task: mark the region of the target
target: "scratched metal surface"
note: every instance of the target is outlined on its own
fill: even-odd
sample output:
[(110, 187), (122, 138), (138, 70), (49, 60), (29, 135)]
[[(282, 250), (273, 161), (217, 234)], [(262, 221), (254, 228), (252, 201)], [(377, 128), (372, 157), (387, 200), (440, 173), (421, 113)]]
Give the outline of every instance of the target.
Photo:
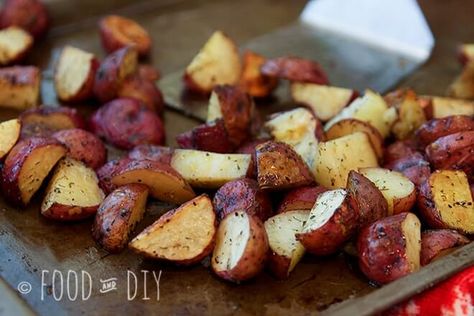
[[(387, 306), (427, 287), (473, 261), (472, 245), (430, 267), (424, 269), (419, 273), (378, 290), (370, 286), (354, 267), (353, 262), (341, 256), (322, 258), (307, 257), (287, 281), (277, 281), (265, 272), (255, 280), (239, 286), (222, 282), (212, 275), (205, 264), (190, 268), (181, 268), (162, 263), (145, 260), (128, 251), (118, 255), (109, 255), (95, 245), (90, 236), (91, 220), (73, 224), (60, 224), (43, 219), (39, 213), (39, 194), (32, 205), (23, 210), (13, 209), (0, 200), (0, 276), (15, 289), (20, 281), (31, 282), (33, 291), (22, 296), (37, 314), (45, 315), (171, 314), (175, 315), (206, 314), (238, 315), (259, 314), (275, 315), (308, 314), (331, 307), (330, 312), (357, 315), (381, 310)], [(166, 75), (183, 69), (214, 29), (221, 28), (242, 45), (257, 37), (289, 24), (296, 19), (305, 1), (210, 1), (136, 1), (130, 9), (126, 0), (104, 1), (68, 1), (68, 6), (57, 0), (48, 1), (57, 23), (51, 34), (34, 49), (29, 61), (44, 68), (46, 78), (53, 61), (50, 52), (55, 52), (66, 43), (78, 46), (103, 56), (95, 26), (97, 17), (110, 9), (135, 17), (151, 31), (155, 43), (151, 61)], [(469, 13), (474, 11), (474, 1), (429, 1), (421, 1), (438, 41), (432, 59), (402, 83), (413, 87), (422, 94), (441, 94), (460, 69), (453, 58), (455, 44), (474, 38), (474, 21)], [(92, 280), (92, 296), (86, 301), (72, 301), (64, 297), (57, 302), (52, 294), (51, 275), (54, 268), (67, 274), (68, 270), (89, 272)], [(174, 136), (194, 126), (198, 122), (169, 109), (165, 114), (168, 144), (175, 145)], [(128, 302), (127, 291), (127, 270), (136, 273), (140, 285), (134, 300)], [(170, 206), (154, 203), (149, 204), (146, 218), (138, 230), (149, 224)], [(147, 284), (143, 286), (144, 277), (139, 275), (140, 270), (162, 272), (159, 287), (160, 301), (156, 300), (157, 288), (151, 275), (146, 278)], [(106, 279), (117, 277), (117, 291), (102, 294), (100, 279)], [(47, 82), (44, 86), (44, 98), (47, 103), (55, 103), (54, 94)], [(95, 108), (94, 104), (78, 105), (81, 112), (88, 114)], [(0, 120), (15, 117), (18, 113), (0, 110)], [(274, 111), (286, 105), (274, 103), (268, 105), (267, 111)], [(51, 271), (45, 278), (46, 287), (41, 284), (42, 269)], [(4, 291), (0, 286), (0, 301), (5, 302)], [(57, 292), (60, 283), (57, 279), (55, 284)], [(117, 151), (112, 151), (111, 156), (120, 155)], [(353, 297), (360, 297), (355, 301), (346, 300)], [(145, 291), (150, 300), (144, 301)], [(333, 304), (343, 301), (342, 305)]]

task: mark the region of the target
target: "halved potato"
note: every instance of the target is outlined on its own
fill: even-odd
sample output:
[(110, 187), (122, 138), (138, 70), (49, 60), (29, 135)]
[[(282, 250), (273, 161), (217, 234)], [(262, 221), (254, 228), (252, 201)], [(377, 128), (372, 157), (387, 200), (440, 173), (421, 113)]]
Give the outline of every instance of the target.
[(7, 65), (21, 61), (29, 51), (33, 44), (33, 37), (29, 33), (22, 29), (16, 26), (11, 26), (1, 30), (0, 33), (0, 65)]
[(474, 62), (470, 62), (464, 67), (461, 73), (451, 84), (448, 89), (448, 95), (456, 98), (467, 99), (474, 99)]
[(319, 195), (329, 190), (322, 186), (305, 186), (303, 187), (299, 187), (289, 191), (284, 196), (277, 209), (277, 213), (281, 213), (289, 211), (302, 210), (311, 210), (313, 207)]
[(384, 140), (379, 131), (370, 124), (366, 122), (356, 119), (351, 118), (347, 119), (344, 119), (337, 122), (329, 128), (326, 132), (326, 136), (327, 140), (332, 140), (344, 136), (352, 134), (355, 132), (362, 132), (366, 133), (369, 138), (371, 144), (376, 154), (379, 159), (383, 157), (383, 146)]
[(242, 73), (240, 79), (240, 86), (249, 94), (254, 97), (260, 97), (260, 98), (269, 96), (272, 92), (278, 85), (278, 78), (270, 77), (262, 74), (260, 67), (265, 63), (266, 59), (262, 56), (254, 52), (250, 51), (246, 51), (244, 54), (243, 59)]
[(398, 172), (382, 168), (360, 168), (359, 172), (375, 184), (376, 187), (380, 190), (387, 201), (388, 205), (388, 215), (396, 214), (404, 212), (409, 212), (415, 203), (416, 201), (416, 189), (414, 183), (402, 174)]
[(315, 170), (314, 171), (316, 182), (328, 188), (340, 188), (345, 187), (347, 181), (347, 177), (350, 171), (366, 167), (378, 167), (378, 160), (369, 138), (365, 132), (355, 132), (355, 133), (328, 141), (319, 144), (318, 153), (316, 157)]
[(18, 140), (20, 136), (21, 124), (18, 119), (14, 119), (6, 121), (0, 123), (0, 160), (9, 153)]
[(137, 224), (142, 218), (145, 212), (146, 204), (149, 190), (147, 186), (142, 184), (128, 184), (118, 188), (108, 195), (100, 205), (97, 211), (92, 229), (92, 235), (96, 242), (109, 252), (114, 253), (122, 251), (127, 245), (131, 233)]
[(211, 261), (211, 265), (214, 272), (220, 277), (226, 280), (238, 283), (256, 276), (263, 268), (266, 260), (269, 247), (267, 235), (264, 227), (261, 221), (256, 217), (241, 211), (237, 211), (227, 215), (221, 222), (218, 228), (216, 239), (216, 243)]
[(195, 150), (181, 149), (176, 149), (173, 154), (171, 161), (171, 167), (175, 169), (191, 186), (205, 188), (218, 188), (227, 182), (245, 177), (251, 168), (251, 155), (247, 154), (221, 154)]
[(302, 258), (305, 252), (305, 248), (300, 242), (296, 240), (295, 234), (301, 232), (305, 223), (309, 216), (310, 210), (295, 210), (285, 212), (274, 216), (265, 221), (264, 225), (268, 238), (270, 253), (268, 264), (269, 268), (276, 277), (280, 279), (284, 279), (288, 277), (291, 272)]
[(2, 190), (5, 197), (9, 202), (17, 206), (25, 206), (40, 187), (43, 181), (59, 160), (67, 153), (67, 148), (56, 140), (51, 138), (47, 138), (37, 137), (19, 141), (11, 150), (6, 157), (2, 171)]
[(215, 243), (216, 227), (216, 218), (212, 203), (208, 196), (204, 194), (191, 200), (177, 208), (166, 213), (132, 240), (128, 245), (132, 250), (152, 259), (157, 259), (170, 261), (182, 265), (190, 265), (200, 261), (212, 252)]
[(407, 90), (403, 95), (400, 101), (396, 106), (398, 113), (398, 117), (393, 125), (391, 130), (397, 139), (403, 140), (408, 138), (412, 136), (416, 129), (422, 125), (426, 120), (425, 112), (418, 102), (416, 94), (413, 90)]
[(221, 31), (215, 31), (212, 35), (187, 67), (183, 79), (188, 89), (198, 92), (205, 93), (209, 93), (217, 85), (227, 84), (234, 85), (239, 82), (241, 71), (241, 62), (237, 47), (235, 43)]
[(70, 158), (65, 158), (59, 162), (55, 170), (46, 190), (46, 195), (43, 200), (41, 207), (41, 214), (46, 217), (54, 220), (65, 221), (69, 221), (80, 220), (94, 215), (105, 196), (98, 184), (98, 179), (93, 169), (89, 168), (81, 162)]
[(339, 87), (322, 85), (309, 83), (303, 83), (295, 82), (291, 84), (291, 94), (292, 98), (296, 103), (304, 105), (310, 108), (319, 120), (326, 121), (332, 118), (336, 115), (357, 96), (357, 92), (353, 90)]
[(472, 101), (460, 99), (443, 97), (433, 96), (424, 96), (419, 99), (429, 102), (431, 104), (432, 118), (441, 118), (453, 115), (474, 115), (474, 102)]
[(459, 247), (464, 245), (470, 243), (470, 240), (455, 230), (445, 229), (439, 229), (435, 230), (429, 230), (422, 233), (421, 238), (421, 256), (420, 261), (422, 266), (424, 266), (435, 260), (440, 258), (445, 255), (453, 251)]
[(418, 207), (423, 217), (431, 228), (445, 228), (454, 229), (466, 234), (474, 234), (474, 203), (467, 177), (465, 173), (461, 171), (445, 170), (438, 170), (431, 174), (430, 178), (421, 186), (418, 201)]
[(23, 110), (35, 107), (39, 104), (40, 98), (40, 91), (41, 73), (38, 67), (31, 66), (15, 66), (11, 67), (0, 68), (0, 107), (12, 108), (18, 110)]
[(114, 185), (118, 186), (133, 183), (140, 183), (149, 186), (151, 196), (161, 201), (173, 203), (183, 203), (190, 200), (195, 197), (195, 193), (186, 181), (181, 175), (168, 165), (156, 161), (144, 160), (131, 160), (117, 167), (113, 173), (110, 182)]

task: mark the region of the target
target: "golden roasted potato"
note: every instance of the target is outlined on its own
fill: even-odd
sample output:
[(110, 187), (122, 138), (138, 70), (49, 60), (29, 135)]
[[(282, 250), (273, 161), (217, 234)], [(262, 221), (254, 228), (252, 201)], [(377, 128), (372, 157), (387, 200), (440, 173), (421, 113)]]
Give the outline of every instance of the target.
[(143, 217), (145, 211), (148, 193), (149, 191), (148, 187), (142, 184), (128, 184), (118, 188), (108, 195), (100, 205), (97, 211), (92, 229), (92, 235), (95, 241), (106, 250), (111, 253), (116, 253), (122, 251), (127, 245), (129, 241), (130, 235), (136, 225)]
[(212, 203), (208, 196), (204, 194), (197, 197), (189, 201), (177, 208), (166, 213), (132, 240), (128, 245), (132, 250), (149, 258), (170, 261), (182, 265), (190, 265), (199, 262), (211, 253), (215, 244), (216, 228), (216, 218)]
[[(433, 96), (423, 96), (419, 99), (423, 102), (427, 104), (428, 112), (431, 112), (432, 114), (430, 118), (441, 118), (454, 115), (466, 115), (470, 116), (474, 115), (474, 101), (472, 101), (461, 99), (443, 97)], [(425, 108), (425, 113), (427, 111)]]
[(454, 229), (467, 234), (474, 234), (474, 203), (467, 177), (465, 173), (461, 171), (445, 170), (436, 170), (421, 187), (418, 198), (418, 208), (429, 227), (443, 229), (445, 228)]
[(12, 67), (0, 68), (0, 107), (12, 108), (18, 110), (23, 110), (35, 107), (39, 104), (41, 74), (39, 68), (32, 66), (16, 66)]
[(50, 219), (61, 221), (72, 221), (84, 219), (93, 216), (102, 202), (105, 196), (98, 184), (98, 179), (95, 172), (91, 169), (85, 166), (82, 162), (69, 158), (65, 158), (58, 163), (46, 190), (46, 194), (41, 205), (41, 214)]
[[(135, 160), (127, 158), (122, 158), (117, 160), (112, 160), (104, 164), (103, 166), (96, 170), (97, 175), (99, 180), (99, 185), (102, 190), (107, 194), (108, 194), (115, 190), (118, 186), (110, 182), (115, 173), (121, 170), (130, 163)], [(141, 159), (136, 159), (139, 160)]]
[(407, 90), (402, 96), (400, 101), (393, 105), (397, 109), (398, 113), (398, 117), (392, 126), (391, 130), (397, 139), (401, 140), (406, 139), (412, 136), (416, 129), (426, 122), (426, 117), (423, 109), (420, 105), (417, 99), (417, 96), (413, 90)]
[(426, 231), (421, 234), (421, 255), (420, 262), (422, 266), (424, 266), (437, 259), (453, 251), (459, 247), (464, 245), (470, 243), (470, 240), (455, 230), (445, 229), (440, 229), (436, 230), (430, 230)]
[(11, 26), (4, 29), (0, 30), (0, 65), (4, 66), (16, 63), (22, 61), (31, 49), (33, 45), (33, 37), (28, 33), (24, 30), (15, 26)]
[(461, 73), (451, 84), (448, 89), (448, 95), (455, 98), (468, 99), (474, 99), (474, 62), (471, 61), (465, 65)]
[(261, 72), (265, 75), (272, 77), (286, 79), (295, 82), (301, 82), (325, 85), (329, 84), (329, 81), (325, 72), (318, 63), (307, 59), (287, 56), (288, 57), (281, 57), (267, 60), (261, 67)]
[(437, 119), (433, 119), (427, 122), (418, 128), (415, 134), (415, 138), (417, 143), (419, 147), (423, 149), (427, 146), (441, 137), (460, 132), (465, 131), (474, 131), (474, 117), (469, 116), (465, 115), (455, 115), (453, 116), (449, 116)]
[(283, 200), (279, 204), (277, 211), (277, 213), (281, 213), (289, 211), (302, 210), (311, 210), (313, 207), (319, 195), (329, 190), (322, 186), (305, 186), (291, 190), (284, 195)]
[(2, 29), (11, 26), (17, 26), (25, 30), (29, 33), (34, 36), (35, 39), (38, 39), (45, 35), (49, 27), (49, 19), (47, 10), (43, 3), (39, 0), (5, 0), (0, 14), (0, 29)]
[(278, 78), (271, 77), (264, 75), (261, 71), (261, 66), (265, 63), (266, 59), (262, 56), (254, 52), (250, 51), (245, 51), (243, 58), (243, 62), (242, 71), (239, 84), (245, 92), (246, 91), (250, 96), (261, 98), (269, 96), (278, 85)]
[(8, 154), (13, 147), (17, 142), (20, 136), (21, 124), (18, 119), (14, 119), (6, 121), (0, 123), (0, 160)]

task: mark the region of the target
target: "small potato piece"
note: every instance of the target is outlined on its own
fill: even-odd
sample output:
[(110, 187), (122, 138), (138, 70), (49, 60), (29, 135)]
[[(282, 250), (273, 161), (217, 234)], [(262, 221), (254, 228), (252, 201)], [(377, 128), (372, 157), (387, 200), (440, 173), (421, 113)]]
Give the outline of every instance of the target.
[(388, 215), (396, 214), (410, 211), (416, 201), (416, 189), (414, 183), (402, 174), (398, 172), (382, 168), (360, 168), (359, 172), (364, 176), (374, 183), (376, 187), (380, 190), (387, 201), (388, 205)]
[(328, 188), (344, 188), (347, 182), (347, 177), (350, 171), (366, 167), (378, 167), (378, 160), (369, 138), (364, 132), (356, 132), (355, 133), (328, 141), (319, 144), (318, 152), (316, 158), (315, 178), (317, 183)]
[(254, 97), (261, 98), (269, 96), (272, 92), (278, 85), (278, 79), (276, 78), (267, 76), (262, 73), (260, 67), (265, 63), (266, 59), (262, 56), (251, 51), (245, 51), (243, 58), (243, 62), (242, 73), (240, 79), (240, 86), (249, 94)]
[(309, 169), (301, 157), (286, 143), (269, 141), (256, 147), (257, 175), (258, 184), (261, 189), (267, 189), (278, 190), (292, 188), (312, 184), (314, 179)]
[(257, 146), (264, 143), (270, 139), (254, 139), (256, 140), (249, 141), (243, 144), (238, 148), (237, 147), (236, 153), (245, 154), (250, 154), (251, 156), (251, 169), (248, 174), (247, 176), (250, 178), (256, 178), (257, 173), (256, 156), (256, 146)]
[(107, 102), (117, 97), (120, 88), (125, 79), (136, 72), (138, 64), (138, 56), (135, 47), (125, 47), (114, 52), (107, 56), (101, 63), (96, 73), (93, 90), (95, 96), (102, 102)]
[(456, 231), (447, 229), (441, 229), (439, 230), (432, 230), (426, 231), (421, 234), (421, 255), (420, 262), (422, 266), (424, 266), (461, 246), (470, 243), (470, 240)]
[(92, 235), (95, 241), (107, 251), (111, 253), (117, 253), (122, 251), (128, 244), (130, 235), (136, 225), (143, 217), (145, 211), (148, 192), (148, 187), (142, 184), (129, 184), (120, 187), (115, 190), (104, 199), (97, 211), (92, 229)]
[(310, 210), (294, 210), (273, 216), (266, 221), (264, 225), (268, 238), (270, 253), (268, 261), (268, 266), (274, 275), (280, 279), (286, 279), (304, 255), (305, 249), (303, 245), (296, 239), (295, 234), (301, 232), (305, 223), (309, 216)]
[(403, 94), (402, 98), (398, 104), (395, 105), (398, 111), (398, 117), (392, 126), (391, 130), (397, 139), (401, 140), (406, 139), (412, 136), (416, 129), (422, 125), (426, 121), (426, 117), (423, 109), (418, 102), (416, 94), (413, 90), (408, 90)]
[(7, 28), (0, 31), (0, 65), (4, 66), (22, 61), (27, 54), (33, 46), (33, 39), (31, 35), (22, 29), (15, 26), (11, 26)]
[(333, 190), (327, 191), (319, 195), (307, 219), (301, 232), (296, 233), (296, 239), (301, 242), (308, 252), (317, 255), (329, 255), (337, 252), (352, 235), (356, 230), (358, 226), (358, 214), (355, 202), (352, 196), (344, 189)]
[(384, 218), (362, 229), (358, 237), (357, 247), (359, 255), (359, 266), (362, 271), (370, 280), (379, 284), (385, 284), (411, 273), (418, 271), (420, 267), (421, 233), (420, 229), (421, 225), (419, 220), (413, 213), (401, 213), (388, 217)]
[(459, 61), (463, 66), (474, 60), (474, 44), (470, 43), (466, 44), (466, 42), (458, 47), (458, 59)]
[(39, 68), (32, 66), (15, 66), (11, 67), (0, 68), (0, 107), (5, 107), (19, 110), (23, 110), (35, 107), (39, 104), (41, 74)]
[(146, 30), (133, 20), (121, 16), (113, 15), (108, 15), (99, 21), (99, 30), (103, 47), (108, 54), (127, 46), (135, 46), (140, 56), (146, 56), (150, 53), (151, 47), (151, 39)]
[(310, 83), (305, 83), (295, 82), (291, 84), (291, 94), (292, 98), (296, 103), (304, 105), (310, 108), (319, 120), (326, 121), (332, 118), (336, 115), (353, 100), (357, 97), (357, 92), (353, 90), (344, 88)]
[(54, 83), (56, 94), (61, 101), (68, 102), (74, 102), (83, 101), (92, 97), (93, 93), (94, 80), (99, 63), (93, 54), (71, 46), (66, 46), (62, 51), (55, 69), (54, 78)]
[(452, 97), (456, 98), (467, 99), (474, 99), (474, 62), (470, 62), (464, 67), (461, 73), (451, 84), (448, 89), (447, 94)]
[(123, 159), (113, 160), (108, 162), (98, 169), (96, 171), (99, 181), (99, 185), (102, 190), (107, 194), (111, 193), (113, 191), (117, 188), (117, 185), (111, 184), (111, 180), (115, 173), (121, 170), (130, 163), (135, 160), (127, 158), (121, 158)]
[(360, 228), (369, 225), (378, 220), (388, 216), (388, 205), (387, 201), (382, 193), (372, 181), (361, 174), (352, 170), (349, 174), (347, 182), (347, 191), (352, 196), (355, 201), (359, 215)]
[(245, 154), (221, 154), (195, 150), (183, 149), (176, 149), (171, 160), (171, 167), (175, 169), (191, 186), (201, 188), (219, 188), (226, 183), (230, 181), (246, 177), (250, 170), (251, 166), (251, 155)]
[(56, 139), (68, 148), (68, 152), (67, 156), (74, 159), (82, 162), (87, 166), (95, 170), (105, 164), (107, 156), (107, 151), (101, 140), (91, 133), (82, 129), (75, 128), (75, 129), (60, 130), (51, 136)]
[(120, 165), (112, 169), (112, 175), (110, 181), (114, 185), (119, 186), (132, 183), (142, 183), (149, 187), (151, 196), (161, 201), (172, 203), (183, 203), (190, 200), (196, 196), (192, 189), (182, 176), (168, 165), (154, 161), (146, 160), (131, 160), (126, 163)]
[(211, 261), (211, 266), (216, 275), (225, 280), (238, 283), (253, 278), (263, 269), (269, 248), (267, 235), (264, 227), (262, 223), (257, 217), (250, 215), (243, 211), (237, 211), (227, 215), (221, 222), (218, 228), (216, 238), (216, 243)]
[(262, 222), (268, 219), (272, 214), (272, 208), (271, 201), (267, 193), (259, 189), (257, 182), (252, 179), (245, 178), (228, 182), (221, 187), (216, 193), (213, 200), (213, 203), (219, 220), (222, 220), (226, 215), (235, 211), (243, 211), (250, 215), (258, 217)]
[(42, 138), (38, 137), (19, 141), (10, 151), (5, 160), (2, 172), (2, 191), (8, 202), (20, 207), (27, 205), (35, 193), (40, 187), (43, 181), (56, 164), (67, 152), (66, 148), (56, 140), (51, 138)]
[(154, 82), (143, 78), (137, 74), (127, 77), (122, 83), (117, 92), (117, 96), (121, 98), (132, 98), (136, 99), (146, 106), (151, 110), (158, 113), (162, 113), (164, 106), (164, 102), (162, 94)]
[(200, 93), (210, 93), (216, 85), (236, 85), (239, 81), (241, 73), (241, 62), (237, 47), (235, 43), (221, 31), (215, 31), (212, 35), (187, 67), (183, 79), (186, 86), (189, 90)]
[(156, 221), (142, 232), (129, 243), (129, 247), (134, 251), (152, 259), (156, 259), (170, 261), (180, 265), (191, 265), (199, 262), (211, 253), (215, 244), (216, 228), (216, 219), (214, 210), (211, 201), (207, 195), (203, 194), (183, 204), (179, 207), (164, 214)]
[(424, 219), (431, 228), (437, 228), (441, 229), (445, 228), (454, 229), (467, 234), (474, 234), (474, 203), (467, 177), (465, 173), (461, 171), (443, 170), (438, 170), (431, 174), (430, 178), (421, 186), (418, 199), (418, 207)]
[(159, 162), (170, 165), (172, 156), (174, 149), (168, 147), (145, 144), (142, 144), (144, 145), (139, 145), (133, 148), (128, 154), (128, 158), (138, 160), (143, 160), (145, 159)]
[(41, 214), (50, 219), (61, 221), (72, 221), (84, 219), (94, 215), (105, 196), (102, 190), (99, 188), (97, 176), (93, 170), (85, 166), (83, 163), (70, 158), (65, 158), (59, 162), (48, 185), (41, 207)]
[(281, 213), (290, 211), (301, 210), (311, 210), (320, 194), (321, 194), (329, 190), (322, 186), (307, 186), (293, 189), (286, 193), (283, 199), (278, 206), (277, 213)]
[(194, 149), (219, 153), (229, 153), (233, 151), (234, 146), (230, 140), (222, 119), (217, 120), (212, 122), (199, 125), (191, 130), (178, 135), (176, 139), (179, 146), (184, 149)]
[(420, 153), (416, 152), (415, 153), (391, 162), (391, 163), (385, 165), (384, 167), (388, 169), (402, 173), (406, 177), (412, 182), (414, 183), (417, 188), (419, 186), (430, 177), (431, 171), (430, 165), (424, 158)]
[(466, 115), (455, 115), (453, 116), (448, 116), (443, 118), (435, 119), (429, 121), (424, 124), (416, 131), (415, 138), (417, 143), (419, 147), (423, 149), (427, 146), (441, 137), (460, 132), (465, 131), (474, 131), (474, 118)]
[(443, 97), (433, 96), (422, 96), (421, 100), (431, 104), (432, 112), (432, 118), (441, 118), (454, 115), (465, 115), (470, 116), (474, 115), (474, 102), (472, 101), (460, 99)]
[(39, 39), (47, 32), (49, 25), (49, 19), (47, 10), (41, 1), (37, 0), (6, 0), (3, 5), (0, 15), (0, 28), (2, 29), (11, 26), (17, 26), (25, 30), (32, 35), (35, 39)]
[(21, 124), (18, 119), (14, 119), (6, 121), (0, 123), (0, 160), (7, 155), (16, 143), (20, 136)]
[(326, 85), (330, 83), (326, 74), (319, 64), (313, 61), (306, 59), (295, 57), (281, 57), (267, 60), (261, 67), (262, 74), (273, 77), (289, 80), (295, 82), (313, 83), (317, 84)]
[(426, 157), (435, 169), (444, 169), (463, 170), (469, 178), (474, 178), (474, 131), (465, 131), (456, 133), (439, 138), (425, 149)]
[(332, 140), (344, 136), (352, 134), (355, 132), (362, 132), (366, 133), (369, 138), (371, 144), (378, 158), (382, 158), (383, 154), (383, 148), (384, 140), (378, 130), (368, 123), (357, 119), (350, 118), (339, 121), (330, 127), (326, 132), (326, 136), (327, 140)]

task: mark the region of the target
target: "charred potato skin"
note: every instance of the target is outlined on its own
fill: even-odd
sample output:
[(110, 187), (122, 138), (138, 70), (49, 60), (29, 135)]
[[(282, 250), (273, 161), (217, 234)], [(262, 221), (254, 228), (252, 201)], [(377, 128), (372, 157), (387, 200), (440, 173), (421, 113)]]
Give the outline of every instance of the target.
[(256, 140), (249, 141), (243, 144), (238, 148), (237, 147), (236, 153), (246, 154), (250, 154), (251, 156), (251, 162), (248, 175), (249, 178), (256, 178), (257, 174), (257, 170), (256, 149), (257, 146), (264, 143), (268, 141), (270, 139), (254, 139)]
[(172, 156), (174, 151), (172, 148), (168, 147), (146, 144), (145, 144), (135, 146), (132, 150), (128, 152), (128, 158), (138, 160), (145, 160), (143, 159), (150, 160), (160, 162), (165, 164), (170, 165)]
[(420, 262), (422, 266), (424, 266), (435, 260), (438, 255), (444, 251), (458, 247), (470, 243), (470, 240), (455, 230), (445, 229), (441, 229), (439, 230), (432, 230), (426, 231), (422, 233), (421, 242), (421, 247)]
[(327, 76), (319, 64), (310, 60), (294, 57), (281, 57), (267, 60), (261, 67), (262, 74), (272, 77), (283, 78), (292, 81), (312, 83), (326, 85), (330, 84)]
[(455, 116), (450, 116), (443, 118), (430, 120), (424, 124), (416, 131), (415, 138), (420, 148), (423, 149), (427, 146), (441, 137), (460, 132), (467, 131), (474, 131), (474, 118), (466, 115), (457, 115)]
[(286, 193), (283, 199), (278, 206), (277, 213), (281, 213), (289, 211), (300, 210), (311, 210), (315, 203), (319, 195), (327, 191), (328, 189), (322, 186), (306, 186), (304, 187), (296, 188)]
[(49, 27), (49, 18), (47, 10), (41, 2), (37, 0), (6, 0), (0, 13), (0, 28), (3, 28), (14, 25), (18, 26), (26, 30), (37, 39), (41, 38), (47, 31)]
[(243, 58), (243, 66), (240, 81), (240, 86), (252, 96), (254, 97), (261, 98), (269, 96), (272, 92), (278, 85), (278, 79), (273, 77), (267, 76), (261, 73), (260, 67), (265, 63), (266, 59), (262, 56), (255, 53), (251, 51), (245, 51)]
[(250, 215), (258, 217), (262, 222), (269, 218), (272, 214), (272, 208), (271, 201), (267, 193), (260, 190), (256, 181), (252, 179), (245, 178), (226, 183), (226, 184), (219, 189), (214, 196), (213, 203), (219, 220), (222, 220), (226, 215), (235, 211), (243, 211)]
[[(118, 188), (108, 195), (98, 209), (92, 229), (92, 235), (94, 239), (100, 245), (110, 253), (117, 253), (126, 248), (130, 232), (135, 228), (129, 227), (129, 223), (135, 203), (143, 194), (148, 195), (148, 190), (147, 186), (140, 184), (129, 184)], [(143, 215), (141, 214), (139, 221)]]

